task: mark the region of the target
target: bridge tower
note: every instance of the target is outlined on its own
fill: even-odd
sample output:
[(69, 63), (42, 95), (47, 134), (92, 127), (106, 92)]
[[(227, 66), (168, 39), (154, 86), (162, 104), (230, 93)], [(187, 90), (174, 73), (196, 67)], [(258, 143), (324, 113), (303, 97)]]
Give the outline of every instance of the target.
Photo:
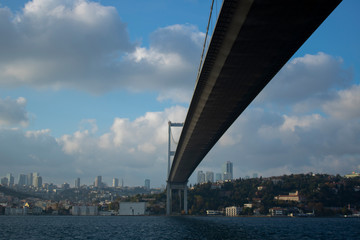
[(186, 214), (188, 213), (187, 204), (187, 182), (183, 183), (173, 183), (169, 181), (171, 157), (175, 155), (175, 151), (171, 151), (171, 137), (172, 139), (171, 127), (183, 127), (184, 123), (172, 123), (170, 120), (168, 123), (168, 162), (167, 183), (167, 196), (166, 209), (166, 213), (167, 215), (171, 215), (172, 211), (172, 206), (171, 208), (172, 202), (172, 190), (178, 190), (179, 194), (180, 202), (180, 210), (181, 208), (181, 191), (185, 192), (183, 193), (184, 198), (183, 203), (185, 215)]

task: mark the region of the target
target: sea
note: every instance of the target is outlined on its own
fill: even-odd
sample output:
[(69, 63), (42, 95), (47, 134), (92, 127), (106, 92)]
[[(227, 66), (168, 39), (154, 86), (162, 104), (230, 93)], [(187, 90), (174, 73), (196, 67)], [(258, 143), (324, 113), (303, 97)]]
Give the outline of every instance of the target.
[(173, 217), (159, 216), (0, 216), (0, 239), (12, 240), (13, 239), (34, 239), (38, 240), (45, 239), (132, 239), (327, 239), (352, 239), (350, 240), (360, 239), (360, 218), (281, 218), (259, 217), (204, 217), (182, 216)]

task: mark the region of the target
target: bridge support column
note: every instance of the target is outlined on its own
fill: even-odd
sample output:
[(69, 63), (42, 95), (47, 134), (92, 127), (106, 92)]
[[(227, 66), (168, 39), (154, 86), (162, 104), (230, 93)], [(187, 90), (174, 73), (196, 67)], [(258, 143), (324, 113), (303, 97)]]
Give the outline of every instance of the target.
[(187, 190), (188, 190), (187, 186), (187, 182), (183, 183), (172, 183), (168, 182), (167, 185), (167, 196), (166, 211), (166, 215), (171, 215), (172, 213), (172, 190), (179, 190), (180, 210), (181, 212), (181, 205), (182, 207), (181, 200), (181, 191), (184, 191), (183, 208), (185, 214), (188, 214), (187, 194)]

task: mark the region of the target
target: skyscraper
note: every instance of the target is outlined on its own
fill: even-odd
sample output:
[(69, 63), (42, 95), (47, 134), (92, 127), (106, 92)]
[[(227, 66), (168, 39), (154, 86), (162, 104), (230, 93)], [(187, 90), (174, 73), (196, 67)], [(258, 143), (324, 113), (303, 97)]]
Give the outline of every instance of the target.
[(205, 183), (205, 173), (204, 175), (203, 171), (198, 171), (197, 176), (197, 180), (198, 184)]
[(80, 188), (80, 178), (76, 178), (78, 179), (75, 179), (75, 188)]
[(113, 182), (112, 186), (114, 187), (118, 187), (119, 185), (119, 179), (117, 178), (113, 178)]
[(29, 173), (27, 177), (27, 186), (32, 186), (33, 184), (33, 173)]
[(8, 173), (6, 177), (7, 177), (8, 181), (8, 186), (10, 187), (14, 185), (14, 178), (12, 174), (10, 173)]
[(145, 186), (144, 186), (146, 190), (150, 190), (150, 179), (145, 179)]
[(214, 182), (214, 173), (210, 171), (207, 171), (206, 174), (206, 182)]
[(102, 176), (97, 176), (95, 179), (95, 185), (94, 183), (95, 187), (100, 187), (98, 188), (102, 187)]
[(20, 174), (19, 177), (18, 185), (20, 186), (24, 186), (27, 185), (27, 176), (24, 174)]
[(227, 162), (223, 164), (222, 169), (223, 179), (224, 181), (233, 179), (233, 163), (229, 161), (227, 161)]
[(33, 172), (31, 176), (32, 176), (32, 186), (37, 187), (38, 187), (38, 177), (40, 177), (39, 173), (35, 172)]
[(33, 178), (33, 186), (37, 188), (40, 188), (42, 185), (42, 177), (38, 175), (34, 175)]

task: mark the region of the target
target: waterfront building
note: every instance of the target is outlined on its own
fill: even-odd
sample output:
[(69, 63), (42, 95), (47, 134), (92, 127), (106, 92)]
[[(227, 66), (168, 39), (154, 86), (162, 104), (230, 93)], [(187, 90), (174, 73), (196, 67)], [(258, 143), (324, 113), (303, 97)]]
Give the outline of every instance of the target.
[(226, 207), (225, 210), (226, 216), (236, 216), (240, 215), (242, 209), (241, 208), (241, 207), (232, 206), (230, 207)]
[(205, 183), (205, 173), (204, 175), (203, 171), (198, 171), (197, 176), (197, 180), (198, 184)]
[(144, 202), (120, 202), (119, 205), (119, 215), (125, 215), (129, 216), (136, 215), (145, 215), (146, 203)]
[(207, 171), (205, 177), (206, 177), (205, 181), (206, 179), (206, 182), (214, 182), (214, 173), (210, 171)]

